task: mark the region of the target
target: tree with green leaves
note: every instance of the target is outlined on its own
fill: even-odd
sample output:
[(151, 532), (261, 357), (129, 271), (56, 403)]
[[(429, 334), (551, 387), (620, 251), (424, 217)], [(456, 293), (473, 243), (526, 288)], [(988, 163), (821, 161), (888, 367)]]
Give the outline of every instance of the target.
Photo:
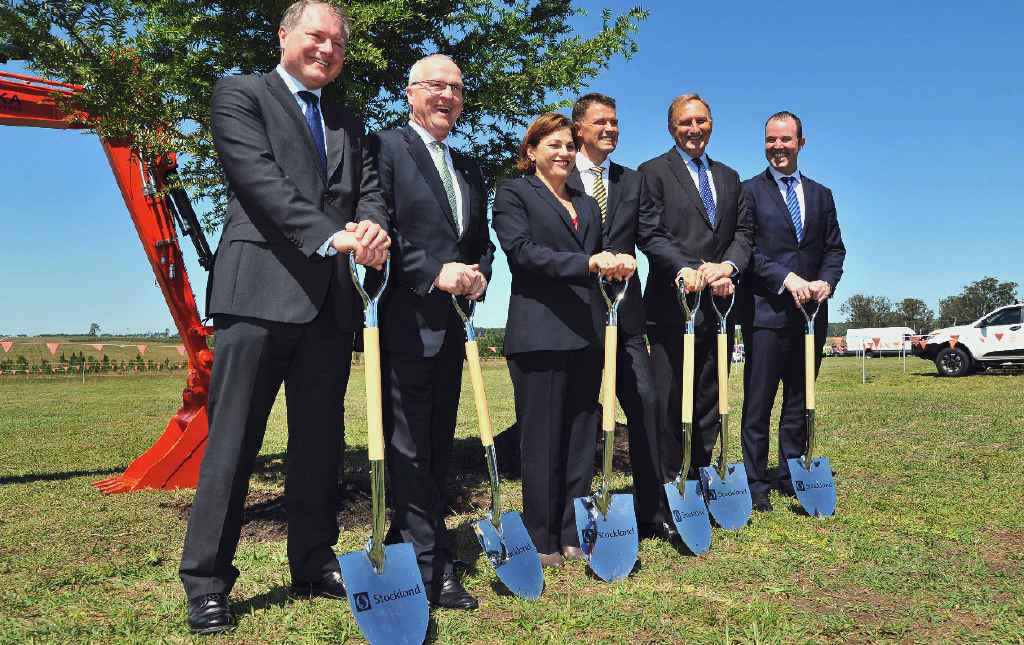
[[(74, 101), (93, 118), (88, 124), (106, 137), (131, 137), (146, 154), (180, 153), (179, 181), (198, 199), (211, 205), (203, 219), (211, 227), (220, 222), (226, 199), (209, 128), (208, 102), (215, 80), (227, 74), (269, 72), (280, 59), (277, 32), (280, 17), (290, 0), (199, 2), (191, 0), (7, 0), (0, 9), (0, 56), (23, 59), (40, 75), (86, 87)], [(572, 22), (587, 13), (568, 0), (351, 0), (348, 5), (353, 26), (341, 77), (325, 89), (325, 101), (340, 101), (365, 120), (370, 129), (393, 128), (407, 119), (404, 91), (411, 63), (429, 53), (447, 53), (461, 66), (467, 89), (463, 112), (454, 134), (457, 146), (478, 160), (490, 185), (513, 172), (521, 130), (538, 114), (572, 105), (570, 100), (618, 56), (629, 59), (637, 50), (634, 34), (649, 12), (637, 6), (620, 13), (602, 9), (600, 30), (591, 35), (576, 34)]]
[(922, 300), (915, 298), (904, 298), (896, 307), (894, 313), (896, 318), (900, 321), (899, 325), (909, 327), (915, 330), (915, 332), (922, 333), (929, 331), (933, 328), (935, 318), (934, 313)]
[(945, 327), (957, 324), (969, 324), (996, 308), (1016, 302), (1018, 284), (1014, 282), (1001, 282), (993, 277), (986, 277), (964, 287), (960, 294), (950, 296), (939, 301), (939, 317), (937, 323), (937, 327)]
[(847, 318), (849, 328), (866, 328), (902, 325), (889, 299), (881, 296), (871, 296), (860, 294), (856, 294), (847, 299), (839, 309)]

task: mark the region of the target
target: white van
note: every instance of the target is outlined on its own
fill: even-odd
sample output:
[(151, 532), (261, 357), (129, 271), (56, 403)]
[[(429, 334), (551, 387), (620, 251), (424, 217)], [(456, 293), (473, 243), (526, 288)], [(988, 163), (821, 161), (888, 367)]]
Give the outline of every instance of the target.
[(910, 353), (912, 349), (911, 338), (914, 334), (914, 330), (908, 327), (884, 327), (882, 328), (849, 328), (846, 333), (846, 342), (847, 352), (864, 352), (866, 356), (896, 355), (902, 353)]

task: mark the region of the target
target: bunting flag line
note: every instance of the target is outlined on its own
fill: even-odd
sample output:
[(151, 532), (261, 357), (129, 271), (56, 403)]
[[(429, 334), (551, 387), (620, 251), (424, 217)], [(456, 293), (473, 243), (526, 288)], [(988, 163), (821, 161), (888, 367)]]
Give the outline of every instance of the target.
[(97, 351), (102, 351), (104, 346), (104, 344), (100, 343), (89, 344)]
[(185, 346), (181, 345), (174, 346), (178, 352), (180, 356), (183, 356), (185, 351)]
[(0, 342), (0, 346), (2, 346), (5, 353), (9, 352), (12, 346), (13, 346), (13, 342), (11, 341), (2, 341), (4, 342)]
[(147, 348), (147, 344), (137, 344), (136, 347), (141, 355), (145, 354)]
[(46, 345), (50, 351), (51, 355), (55, 356), (56, 352), (60, 345), (60, 343), (47, 342)]

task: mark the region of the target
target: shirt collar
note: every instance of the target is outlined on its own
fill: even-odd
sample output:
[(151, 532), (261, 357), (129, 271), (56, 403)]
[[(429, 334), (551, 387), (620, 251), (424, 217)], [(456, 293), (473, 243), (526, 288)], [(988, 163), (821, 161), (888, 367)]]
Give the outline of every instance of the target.
[[(678, 144), (673, 147), (689, 168), (694, 164), (694, 159), (690, 155), (680, 148)], [(702, 162), (705, 170), (710, 170), (709, 160), (706, 151), (698, 157)]]
[(791, 175), (784, 175), (773, 167), (769, 165), (768, 169), (777, 184), (782, 183), (781, 178), (791, 176), (796, 179), (796, 184), (800, 184), (802, 180), (799, 170), (794, 171)]
[[(409, 124), (420, 137), (426, 145), (430, 144), (437, 141), (423, 126), (410, 119)], [(447, 145), (448, 137), (446, 134), (445, 138), (440, 140), (440, 143)]]
[(318, 100), (320, 100), (322, 88), (312, 89), (307, 88), (285, 70), (282, 65), (279, 64), (275, 69), (284, 82), (289, 91), (294, 95), (301, 91), (308, 91), (317, 96)]
[(581, 174), (585, 172), (591, 172), (591, 168), (598, 166), (603, 169), (603, 176), (607, 178), (610, 167), (610, 157), (606, 157), (604, 161), (600, 164), (594, 164), (586, 155), (579, 151), (576, 156), (576, 167)]

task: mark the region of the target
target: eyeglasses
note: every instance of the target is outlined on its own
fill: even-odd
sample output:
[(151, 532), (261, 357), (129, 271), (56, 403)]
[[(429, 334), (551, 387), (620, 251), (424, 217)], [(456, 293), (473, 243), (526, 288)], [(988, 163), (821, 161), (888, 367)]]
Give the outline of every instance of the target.
[(423, 85), (432, 95), (439, 95), (443, 93), (446, 88), (450, 89), (452, 94), (457, 97), (463, 96), (464, 85), (453, 83), (448, 83), (440, 80), (432, 79), (413, 81), (410, 85)]

